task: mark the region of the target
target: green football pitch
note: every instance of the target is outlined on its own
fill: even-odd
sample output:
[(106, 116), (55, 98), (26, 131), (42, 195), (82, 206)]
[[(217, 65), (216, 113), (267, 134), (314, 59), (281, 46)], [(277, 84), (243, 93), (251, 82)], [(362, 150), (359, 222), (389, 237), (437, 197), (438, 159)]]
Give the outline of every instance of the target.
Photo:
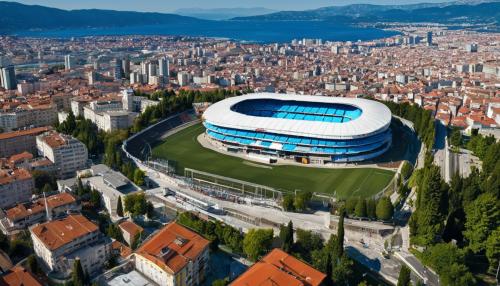
[(392, 171), (373, 168), (353, 168), (349, 169), (343, 168), (335, 169), (317, 168), (283, 165), (279, 166), (253, 162), (237, 157), (225, 155), (203, 147), (196, 139), (204, 131), (204, 127), (200, 124), (196, 124), (167, 137), (165, 141), (154, 147), (153, 152), (154, 157), (175, 161), (177, 165), (177, 170), (181, 175), (186, 167), (231, 178), (267, 186), (287, 191), (302, 190), (308, 190), (314, 192), (333, 194), (338, 198), (359, 197), (369, 197), (376, 194), (388, 185), (394, 175)]

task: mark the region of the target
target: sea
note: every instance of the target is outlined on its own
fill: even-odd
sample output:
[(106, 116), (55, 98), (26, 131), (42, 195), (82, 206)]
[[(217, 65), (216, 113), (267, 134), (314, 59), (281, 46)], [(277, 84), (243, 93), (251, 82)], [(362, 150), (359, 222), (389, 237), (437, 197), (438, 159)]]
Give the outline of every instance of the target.
[(194, 24), (176, 23), (165, 25), (132, 26), (99, 28), (85, 28), (19, 31), (13, 34), (21, 37), (64, 38), (96, 36), (152, 35), (187, 36), (192, 36), (229, 39), (237, 41), (261, 43), (280, 43), (289, 42), (294, 39), (321, 39), (325, 41), (365, 41), (389, 37), (399, 33), (395, 31), (390, 31), (373, 28), (360, 27), (326, 21), (227, 21), (207, 22), (202, 25), (198, 23)]

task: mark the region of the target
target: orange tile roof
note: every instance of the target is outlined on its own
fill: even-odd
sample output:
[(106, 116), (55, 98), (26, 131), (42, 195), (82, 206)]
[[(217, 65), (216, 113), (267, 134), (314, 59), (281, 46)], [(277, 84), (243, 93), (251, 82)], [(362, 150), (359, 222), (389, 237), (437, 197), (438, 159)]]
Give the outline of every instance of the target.
[(116, 240), (115, 239), (112, 243), (112, 249), (119, 252), (121, 257), (125, 258), (132, 254), (132, 249), (128, 247), (122, 243)]
[(62, 219), (61, 219), (48, 222), (38, 225), (31, 229), (32, 233), (42, 241), (49, 250), (55, 250), (69, 243), (77, 238), (81, 237), (93, 232), (98, 231), (98, 227), (82, 215), (71, 215)]
[(48, 131), (52, 129), (52, 128), (48, 126), (46, 127), (41, 127), (24, 130), (2, 133), (0, 135), (0, 140), (8, 139), (17, 137), (21, 136), (34, 135), (32, 136), (37, 135)]
[(120, 222), (119, 226), (122, 230), (128, 232), (132, 238), (138, 233), (144, 232), (143, 231), (144, 229), (138, 225), (130, 221), (125, 221), (121, 223)]
[(6, 169), (0, 170), (0, 184), (8, 184), (13, 182), (17, 180), (22, 180), (31, 179), (32, 177), (30, 173), (26, 169), (20, 168), (18, 169), (13, 169), (15, 170), (10, 169)]
[(16, 266), (10, 269), (8, 273), (4, 275), (0, 278), (0, 285), (3, 286), (42, 286), (42, 284), (37, 281), (27, 270), (20, 266)]
[(172, 222), (159, 231), (154, 237), (144, 243), (136, 252), (136, 254), (140, 255), (154, 263), (170, 274), (174, 274), (180, 271), (191, 261), (195, 260), (209, 245), (209, 241), (196, 233), (174, 222)]
[[(12, 221), (16, 220), (41, 212), (45, 211), (45, 198), (41, 198), (31, 204), (20, 204), (10, 209), (6, 210), (6, 216)], [(47, 197), (47, 202), (50, 209), (55, 208), (76, 202), (76, 200), (71, 194), (67, 193), (61, 193), (51, 196)]]
[(326, 275), (308, 265), (285, 252), (279, 249), (274, 249), (261, 260), (256, 263), (234, 281), (230, 286), (318, 286), (326, 277)]
[(42, 140), (48, 145), (52, 148), (56, 148), (67, 144), (65, 139), (62, 136), (62, 135), (56, 132), (51, 132), (42, 136)]

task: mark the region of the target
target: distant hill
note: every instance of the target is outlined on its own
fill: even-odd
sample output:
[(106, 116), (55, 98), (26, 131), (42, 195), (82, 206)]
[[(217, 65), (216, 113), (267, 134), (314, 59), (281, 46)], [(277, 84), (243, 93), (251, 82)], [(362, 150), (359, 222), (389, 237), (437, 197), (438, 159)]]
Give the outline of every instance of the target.
[(203, 24), (204, 20), (173, 14), (134, 12), (92, 9), (86, 10), (65, 10), (35, 5), (26, 5), (14, 2), (10, 2), (0, 1), (0, 33), (7, 33), (20, 30), (41, 29), (75, 28), (92, 27), (114, 27), (140, 25), (148, 25), (176, 23), (197, 24), (195, 23)]
[(476, 22), (480, 23), (493, 22), (500, 23), (500, 2), (496, 1), (456, 1), (447, 3), (428, 3), (404, 5), (384, 5), (356, 4), (344, 6), (335, 6), (303, 11), (284, 11), (258, 16), (233, 18), (233, 20), (246, 21), (252, 21), (256, 20), (265, 21), (289, 21), (290, 19), (299, 20), (336, 20), (340, 15), (345, 22), (347, 16), (352, 23), (361, 22), (421, 22), (452, 23), (457, 24), (465, 22)]
[(213, 20), (225, 20), (237, 17), (244, 17), (260, 15), (268, 14), (277, 12), (278, 11), (260, 7), (253, 8), (218, 8), (210, 9), (188, 8), (178, 9), (173, 13), (180, 15), (193, 17), (202, 19)]

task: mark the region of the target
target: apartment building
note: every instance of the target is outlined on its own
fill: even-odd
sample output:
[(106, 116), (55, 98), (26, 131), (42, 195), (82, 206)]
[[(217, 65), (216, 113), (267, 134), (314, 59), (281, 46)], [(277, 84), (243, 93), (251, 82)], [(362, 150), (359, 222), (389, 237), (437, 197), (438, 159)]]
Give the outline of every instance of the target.
[(39, 155), (47, 158), (56, 165), (57, 175), (60, 178), (66, 178), (74, 176), (76, 171), (86, 168), (88, 160), (88, 152), (86, 146), (78, 140), (68, 135), (60, 134), (56, 132), (47, 132), (37, 137), (36, 141), (38, 153)]
[(199, 285), (203, 281), (208, 270), (209, 248), (209, 241), (192, 231), (174, 222), (172, 222), (159, 231), (159, 232), (147, 241), (136, 251), (135, 258), (135, 268), (145, 276), (159, 285), (170, 286), (184, 285), (188, 286), (195, 285)]
[(326, 275), (285, 252), (280, 249), (273, 249), (271, 252), (251, 267), (244, 273), (234, 280), (230, 285), (235, 286), (262, 285), (287, 286), (291, 285), (302, 286), (319, 286), (326, 277)]
[(22, 105), (12, 110), (8, 110), (0, 113), (0, 128), (6, 131), (10, 131), (22, 128), (29, 127), (34, 127), (49, 126), (56, 122), (57, 118), (57, 109), (56, 105), (51, 104), (47, 104), (33, 105), (27, 104), (29, 105)]
[(47, 127), (41, 127), (18, 131), (2, 133), (0, 135), (0, 158), (10, 157), (10, 156), (21, 153), (26, 151), (36, 155), (36, 136), (51, 130), (51, 127), (45, 126)]
[(16, 205), (16, 206), (1, 212), (0, 228), (4, 234), (8, 235), (13, 234), (18, 231), (29, 227), (38, 223), (44, 222), (50, 219), (61, 217), (69, 212), (80, 211), (81, 207), (75, 198), (69, 193), (62, 193), (47, 197), (38, 199), (30, 203), (20, 204)]
[(21, 168), (17, 169), (0, 169), (0, 208), (5, 208), (13, 206), (19, 203), (26, 202), (30, 200), (34, 189), (34, 182), (33, 178), (29, 172), (26, 169)]
[(33, 246), (35, 254), (40, 258), (44, 267), (50, 271), (67, 276), (68, 278), (71, 273), (75, 260), (79, 259), (84, 272), (90, 275), (101, 272), (105, 264), (110, 257), (112, 252), (112, 241), (100, 232), (98, 226), (93, 223), (81, 215), (70, 215), (64, 218), (50, 221), (30, 228), (31, 237), (33, 241)]

